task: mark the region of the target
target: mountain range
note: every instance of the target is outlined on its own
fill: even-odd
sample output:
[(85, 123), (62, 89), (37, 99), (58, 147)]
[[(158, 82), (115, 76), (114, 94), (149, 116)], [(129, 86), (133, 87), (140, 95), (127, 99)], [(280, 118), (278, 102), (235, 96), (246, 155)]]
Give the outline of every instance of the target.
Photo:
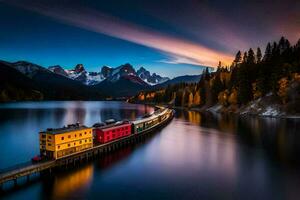
[(53, 73), (49, 70), (38, 65), (23, 61), (12, 63), (0, 61), (0, 82), (1, 86), (0, 95), (0, 101), (25, 100), (41, 100), (45, 99), (50, 100), (68, 100), (72, 99), (77, 100), (86, 99), (91, 100), (104, 98), (104, 96), (98, 91), (77, 81), (68, 78), (58, 74)]
[(69, 78), (75, 80), (79, 81), (86, 85), (95, 85), (105, 80), (112, 82), (116, 82), (121, 78), (125, 76), (133, 76), (138, 78), (141, 84), (150, 85), (155, 85), (160, 84), (169, 80), (171, 80), (167, 77), (162, 77), (154, 73), (152, 74), (144, 68), (142, 67), (136, 71), (133, 66), (127, 63), (118, 67), (114, 68), (106, 66), (103, 66), (100, 71), (96, 72), (87, 72), (82, 64), (77, 64), (74, 69), (69, 70), (65, 69), (58, 65), (48, 67), (49, 70), (55, 73)]
[(159, 75), (155, 73), (151, 73), (142, 67), (136, 71), (131, 64), (125, 64), (115, 68), (104, 66), (97, 72), (87, 72), (82, 64), (78, 64), (72, 69), (65, 69), (58, 65), (46, 68), (29, 62), (24, 61), (12, 62), (0, 61), (0, 101), (25, 100), (96, 100), (108, 98), (116, 98), (133, 96), (140, 91), (160, 87), (165, 87), (169, 84), (173, 84), (181, 82), (196, 82), (200, 80), (200, 76), (182, 76), (171, 79)]

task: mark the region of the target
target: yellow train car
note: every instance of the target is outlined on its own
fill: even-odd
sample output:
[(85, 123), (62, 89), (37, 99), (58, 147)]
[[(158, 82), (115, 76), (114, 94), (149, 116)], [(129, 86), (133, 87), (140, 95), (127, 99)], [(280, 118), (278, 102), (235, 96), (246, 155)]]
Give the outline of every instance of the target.
[(82, 151), (89, 148), (93, 147), (93, 132), (91, 128), (78, 124), (72, 124), (62, 128), (54, 129), (49, 128), (45, 131), (39, 132), (40, 144), (40, 153), (42, 157), (49, 159), (55, 159), (74, 153)]

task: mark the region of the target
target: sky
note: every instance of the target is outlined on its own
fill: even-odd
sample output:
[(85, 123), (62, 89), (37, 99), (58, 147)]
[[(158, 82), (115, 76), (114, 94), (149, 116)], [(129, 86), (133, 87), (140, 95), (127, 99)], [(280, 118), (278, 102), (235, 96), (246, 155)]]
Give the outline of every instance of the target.
[(11, 61), (26, 60), (46, 67), (54, 65), (60, 65), (68, 69), (73, 68), (77, 63), (82, 63), (88, 71), (99, 71), (103, 65), (115, 67), (125, 63), (131, 63), (135, 68), (144, 67), (152, 72), (171, 77), (188, 74), (200, 74), (205, 66), (216, 67), (220, 61), (225, 65), (229, 65), (238, 50), (244, 51), (250, 48), (265, 47), (267, 42), (277, 40), (282, 36), (287, 37), (294, 44), (300, 37), (300, 1), (294, 0), (277, 1), (261, 0), (228, 1), (220, 0), (107, 0), (11, 0), (0, 0), (0, 59)]

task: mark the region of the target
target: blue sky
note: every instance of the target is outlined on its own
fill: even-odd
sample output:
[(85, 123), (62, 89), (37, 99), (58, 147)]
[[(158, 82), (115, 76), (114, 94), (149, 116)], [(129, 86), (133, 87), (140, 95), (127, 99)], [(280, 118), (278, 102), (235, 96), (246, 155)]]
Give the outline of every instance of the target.
[[(216, 66), (219, 60), (229, 64), (237, 50), (245, 50), (251, 47), (264, 46), (266, 42), (279, 39), (282, 34), (287, 37), (294, 43), (299, 35), (299, 5), (296, 1), (291, 1), (284, 4), (276, 3), (270, 4), (266, 1), (252, 3), (247, 1), (242, 4), (233, 1), (225, 4), (221, 1), (199, 1), (193, 0), (183, 1), (157, 0), (149, 1), (128, 0), (94, 1), (88, 0), (84, 1), (52, 0), (54, 1), (38, 0), (0, 0), (0, 24), (2, 28), (0, 32), (0, 59), (11, 61), (24, 60), (36, 63), (46, 67), (57, 64), (70, 69), (80, 62), (90, 71), (99, 71), (103, 65), (115, 67), (125, 63), (130, 63), (136, 68), (142, 66), (153, 72), (166, 76), (172, 77), (187, 74), (200, 74), (204, 66)], [(272, 6), (271, 12), (265, 14), (264, 5)], [(283, 14), (279, 15), (281, 9), (289, 9), (288, 15)]]

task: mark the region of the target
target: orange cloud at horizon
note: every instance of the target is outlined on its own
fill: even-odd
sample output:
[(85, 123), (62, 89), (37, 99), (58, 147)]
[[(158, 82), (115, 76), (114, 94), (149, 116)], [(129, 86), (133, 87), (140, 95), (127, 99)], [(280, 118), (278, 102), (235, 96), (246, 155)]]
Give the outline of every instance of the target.
[(77, 9), (68, 8), (66, 11), (66, 8), (54, 7), (50, 5), (45, 5), (37, 3), (22, 4), (18, 3), (17, 4), (13, 3), (13, 4), (38, 13), (58, 20), (64, 23), (95, 32), (132, 42), (137, 44), (156, 49), (166, 54), (170, 57), (170, 60), (164, 60), (160, 62), (178, 64), (180, 63), (207, 66), (216, 67), (220, 60), (223, 64), (229, 64), (233, 61), (233, 56), (225, 53), (208, 48), (204, 46), (187, 40), (164, 34), (154, 30), (133, 24), (104, 14), (92, 9), (75, 8)]

